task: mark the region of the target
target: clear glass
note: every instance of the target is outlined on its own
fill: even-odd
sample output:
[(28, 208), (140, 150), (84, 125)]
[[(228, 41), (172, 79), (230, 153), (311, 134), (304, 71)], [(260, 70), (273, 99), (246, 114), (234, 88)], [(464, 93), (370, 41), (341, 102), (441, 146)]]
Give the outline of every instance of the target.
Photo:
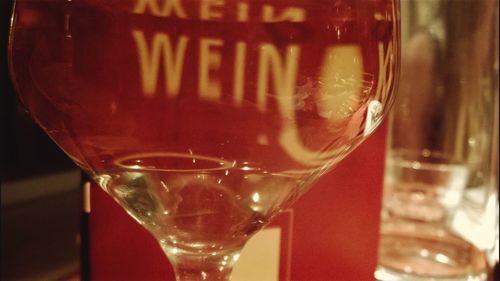
[(58, 145), (133, 217), (155, 237), (173, 265), (179, 280), (227, 280), (245, 242), (283, 209), (287, 207), (320, 176), (335, 165), (367, 137), (380, 123), (392, 103), (399, 62), (398, 0), (288, 1), (148, 0), (16, 0), (13, 12), (9, 51), (10, 70), (20, 98), (35, 120)]
[(401, 77), (398, 92), (398, 99), (391, 116), (384, 185), (384, 198), (378, 261), (379, 265), (375, 275), (378, 280), (486, 280), (488, 270), (487, 252), (493, 249), (498, 217), (498, 187), (497, 183), (498, 159), (498, 100), (498, 0), (405, 0), (401, 1), (402, 31)]
[(386, 177), (384, 182), (386, 189), (384, 196), (384, 206), (390, 216), (410, 220), (422, 222), (437, 222), (446, 223), (449, 219), (461, 200), (468, 178), (468, 167), (464, 164), (455, 162), (448, 156), (428, 151), (418, 151), (399, 149), (392, 149), (387, 153), (386, 164)]

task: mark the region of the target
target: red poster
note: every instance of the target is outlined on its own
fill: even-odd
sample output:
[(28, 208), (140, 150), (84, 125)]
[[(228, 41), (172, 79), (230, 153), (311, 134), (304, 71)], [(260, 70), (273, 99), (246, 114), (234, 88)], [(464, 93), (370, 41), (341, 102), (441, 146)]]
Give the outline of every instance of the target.
[[(292, 210), (286, 211), (269, 226), (281, 228), (279, 280), (372, 280), (376, 263), (382, 189), (383, 167), (385, 147), (386, 126), (382, 126), (375, 134), (359, 147), (333, 170), (320, 179), (313, 187), (294, 204)], [(91, 280), (175, 280), (171, 267), (154, 238), (127, 214), (106, 194), (98, 186), (93, 186), (91, 198), (92, 208), (90, 219), (90, 244)]]

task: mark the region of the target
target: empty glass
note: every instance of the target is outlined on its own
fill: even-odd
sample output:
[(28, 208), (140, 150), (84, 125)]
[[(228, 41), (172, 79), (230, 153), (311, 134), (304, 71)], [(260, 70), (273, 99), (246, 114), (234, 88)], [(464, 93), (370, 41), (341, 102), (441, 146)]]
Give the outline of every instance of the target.
[[(406, 0), (401, 2), (402, 12), (402, 65), (398, 99), (391, 117), (391, 126), (387, 156), (378, 269), (374, 275), (380, 280), (484, 280), (489, 267), (483, 247), (479, 247), (477, 240), (471, 239), (470, 230), (479, 224), (468, 223), (462, 219), (471, 216), (472, 212), (464, 213), (464, 195), (469, 195), (469, 206), (475, 205), (477, 218), (498, 209), (493, 205), (498, 202), (495, 169), (495, 159), (491, 156), (497, 154), (498, 138), (493, 137), (498, 121), (498, 106), (498, 0)], [(480, 229), (490, 229), (486, 237), (494, 236), (492, 228), (498, 218), (488, 219), (492, 216), (487, 214), (488, 226)]]

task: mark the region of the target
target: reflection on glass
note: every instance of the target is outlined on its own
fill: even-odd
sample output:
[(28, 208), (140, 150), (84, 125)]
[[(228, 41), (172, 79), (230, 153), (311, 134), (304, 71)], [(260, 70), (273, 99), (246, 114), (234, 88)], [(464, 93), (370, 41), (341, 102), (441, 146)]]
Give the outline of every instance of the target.
[(132, 216), (156, 237), (175, 268), (178, 278), (219, 279), (227, 278), (243, 244), (281, 210), (287, 207), (321, 175), (341, 160), (376, 128), (391, 105), (398, 60), (398, 9), (396, 0), (292, 1), (99, 0), (17, 0), (14, 13), (10, 45), (10, 68), (20, 97), (35, 119), (55, 142)]

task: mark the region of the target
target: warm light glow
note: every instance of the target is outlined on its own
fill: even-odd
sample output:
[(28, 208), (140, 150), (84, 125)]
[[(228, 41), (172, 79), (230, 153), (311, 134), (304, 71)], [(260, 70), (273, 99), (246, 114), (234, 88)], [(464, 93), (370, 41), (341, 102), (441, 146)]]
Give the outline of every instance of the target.
[(414, 169), (420, 169), (421, 165), (421, 163), (416, 161), (414, 161), (413, 163), (412, 161), (411, 168)]
[(252, 195), (252, 200), (254, 203), (258, 203), (260, 199), (260, 197), (259, 192), (258, 194), (257, 192)]
[(233, 257), (233, 261), (236, 261), (234, 262), (238, 261), (239, 257), (240, 259), (240, 254), (235, 254)]
[(435, 258), (436, 260), (437, 261), (444, 264), (450, 264), (450, 260), (446, 255), (442, 254), (437, 254)]
[(420, 256), (424, 257), (428, 257), (429, 255), (429, 251), (427, 249), (424, 249), (420, 250)]

